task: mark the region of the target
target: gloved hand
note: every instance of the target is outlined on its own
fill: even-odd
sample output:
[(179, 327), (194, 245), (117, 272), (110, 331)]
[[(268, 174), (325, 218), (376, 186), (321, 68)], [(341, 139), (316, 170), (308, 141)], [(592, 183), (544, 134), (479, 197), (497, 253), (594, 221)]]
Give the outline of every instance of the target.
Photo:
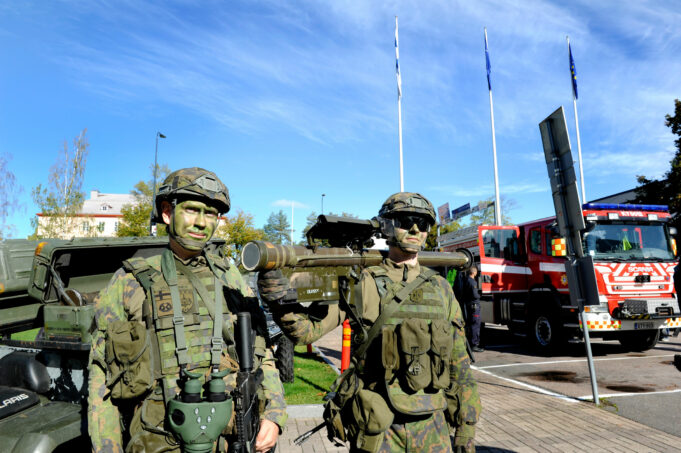
[(267, 303), (277, 302), (285, 296), (289, 287), (289, 282), (280, 269), (276, 269), (264, 272), (259, 272), (257, 283), (261, 298)]
[(475, 452), (474, 438), (470, 437), (458, 436), (458, 435), (454, 437), (454, 453), (464, 453)]

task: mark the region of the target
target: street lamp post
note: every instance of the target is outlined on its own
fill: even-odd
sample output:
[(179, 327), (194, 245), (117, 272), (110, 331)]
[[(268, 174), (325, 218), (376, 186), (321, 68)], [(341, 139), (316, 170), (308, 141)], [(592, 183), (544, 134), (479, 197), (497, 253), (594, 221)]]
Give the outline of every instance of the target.
[(324, 199), (325, 195), (324, 192), (321, 196), (321, 213), (323, 216), (324, 212)]
[(155, 154), (153, 174), (153, 195), (151, 200), (152, 206), (150, 215), (149, 234), (153, 236), (153, 224), (154, 226), (153, 218), (154, 206), (156, 193), (157, 171), (157, 163), (158, 145), (158, 141), (159, 137), (162, 138), (166, 138), (165, 135), (157, 131), (156, 135)]

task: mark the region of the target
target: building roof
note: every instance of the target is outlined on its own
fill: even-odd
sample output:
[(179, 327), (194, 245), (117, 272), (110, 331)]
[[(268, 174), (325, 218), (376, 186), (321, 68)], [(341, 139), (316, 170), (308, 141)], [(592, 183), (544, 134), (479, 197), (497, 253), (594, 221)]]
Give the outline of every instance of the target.
[(113, 194), (101, 193), (96, 190), (90, 191), (90, 199), (84, 201), (80, 214), (94, 215), (111, 214), (120, 215), (122, 207), (127, 204), (132, 204), (136, 202), (134, 195), (130, 194)]

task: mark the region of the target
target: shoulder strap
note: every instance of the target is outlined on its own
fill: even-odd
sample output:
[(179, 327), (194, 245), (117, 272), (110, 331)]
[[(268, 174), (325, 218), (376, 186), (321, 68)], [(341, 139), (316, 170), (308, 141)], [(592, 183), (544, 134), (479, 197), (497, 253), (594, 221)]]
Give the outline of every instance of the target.
[(399, 308), (399, 304), (404, 300), (417, 288), (437, 273), (430, 269), (425, 269), (411, 282), (406, 284), (402, 282), (397, 283), (402, 287), (399, 289), (391, 289), (385, 296), (381, 298), (380, 304), (383, 308), (380, 314), (370, 329), (364, 342), (357, 350), (354, 356), (355, 360), (363, 357), (370, 344), (377, 336), (387, 319)]

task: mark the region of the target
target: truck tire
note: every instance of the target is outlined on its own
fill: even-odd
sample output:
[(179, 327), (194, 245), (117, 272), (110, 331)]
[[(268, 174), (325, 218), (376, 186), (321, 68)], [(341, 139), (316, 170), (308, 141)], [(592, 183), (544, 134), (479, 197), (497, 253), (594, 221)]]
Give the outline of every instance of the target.
[(276, 366), (279, 372), (281, 381), (286, 383), (290, 383), (294, 382), (294, 344), (284, 335), (280, 335), (276, 342), (275, 356)]
[(659, 339), (660, 331), (659, 329), (655, 329), (651, 330), (629, 331), (621, 332), (618, 339), (621, 345), (626, 349), (630, 351), (641, 352), (646, 351), (654, 347), (657, 343)]
[(531, 312), (529, 319), (528, 332), (528, 338), (532, 347), (538, 352), (542, 354), (550, 354), (556, 351), (563, 343), (563, 337), (562, 328), (560, 324), (559, 316), (551, 311), (546, 309), (538, 309)]

